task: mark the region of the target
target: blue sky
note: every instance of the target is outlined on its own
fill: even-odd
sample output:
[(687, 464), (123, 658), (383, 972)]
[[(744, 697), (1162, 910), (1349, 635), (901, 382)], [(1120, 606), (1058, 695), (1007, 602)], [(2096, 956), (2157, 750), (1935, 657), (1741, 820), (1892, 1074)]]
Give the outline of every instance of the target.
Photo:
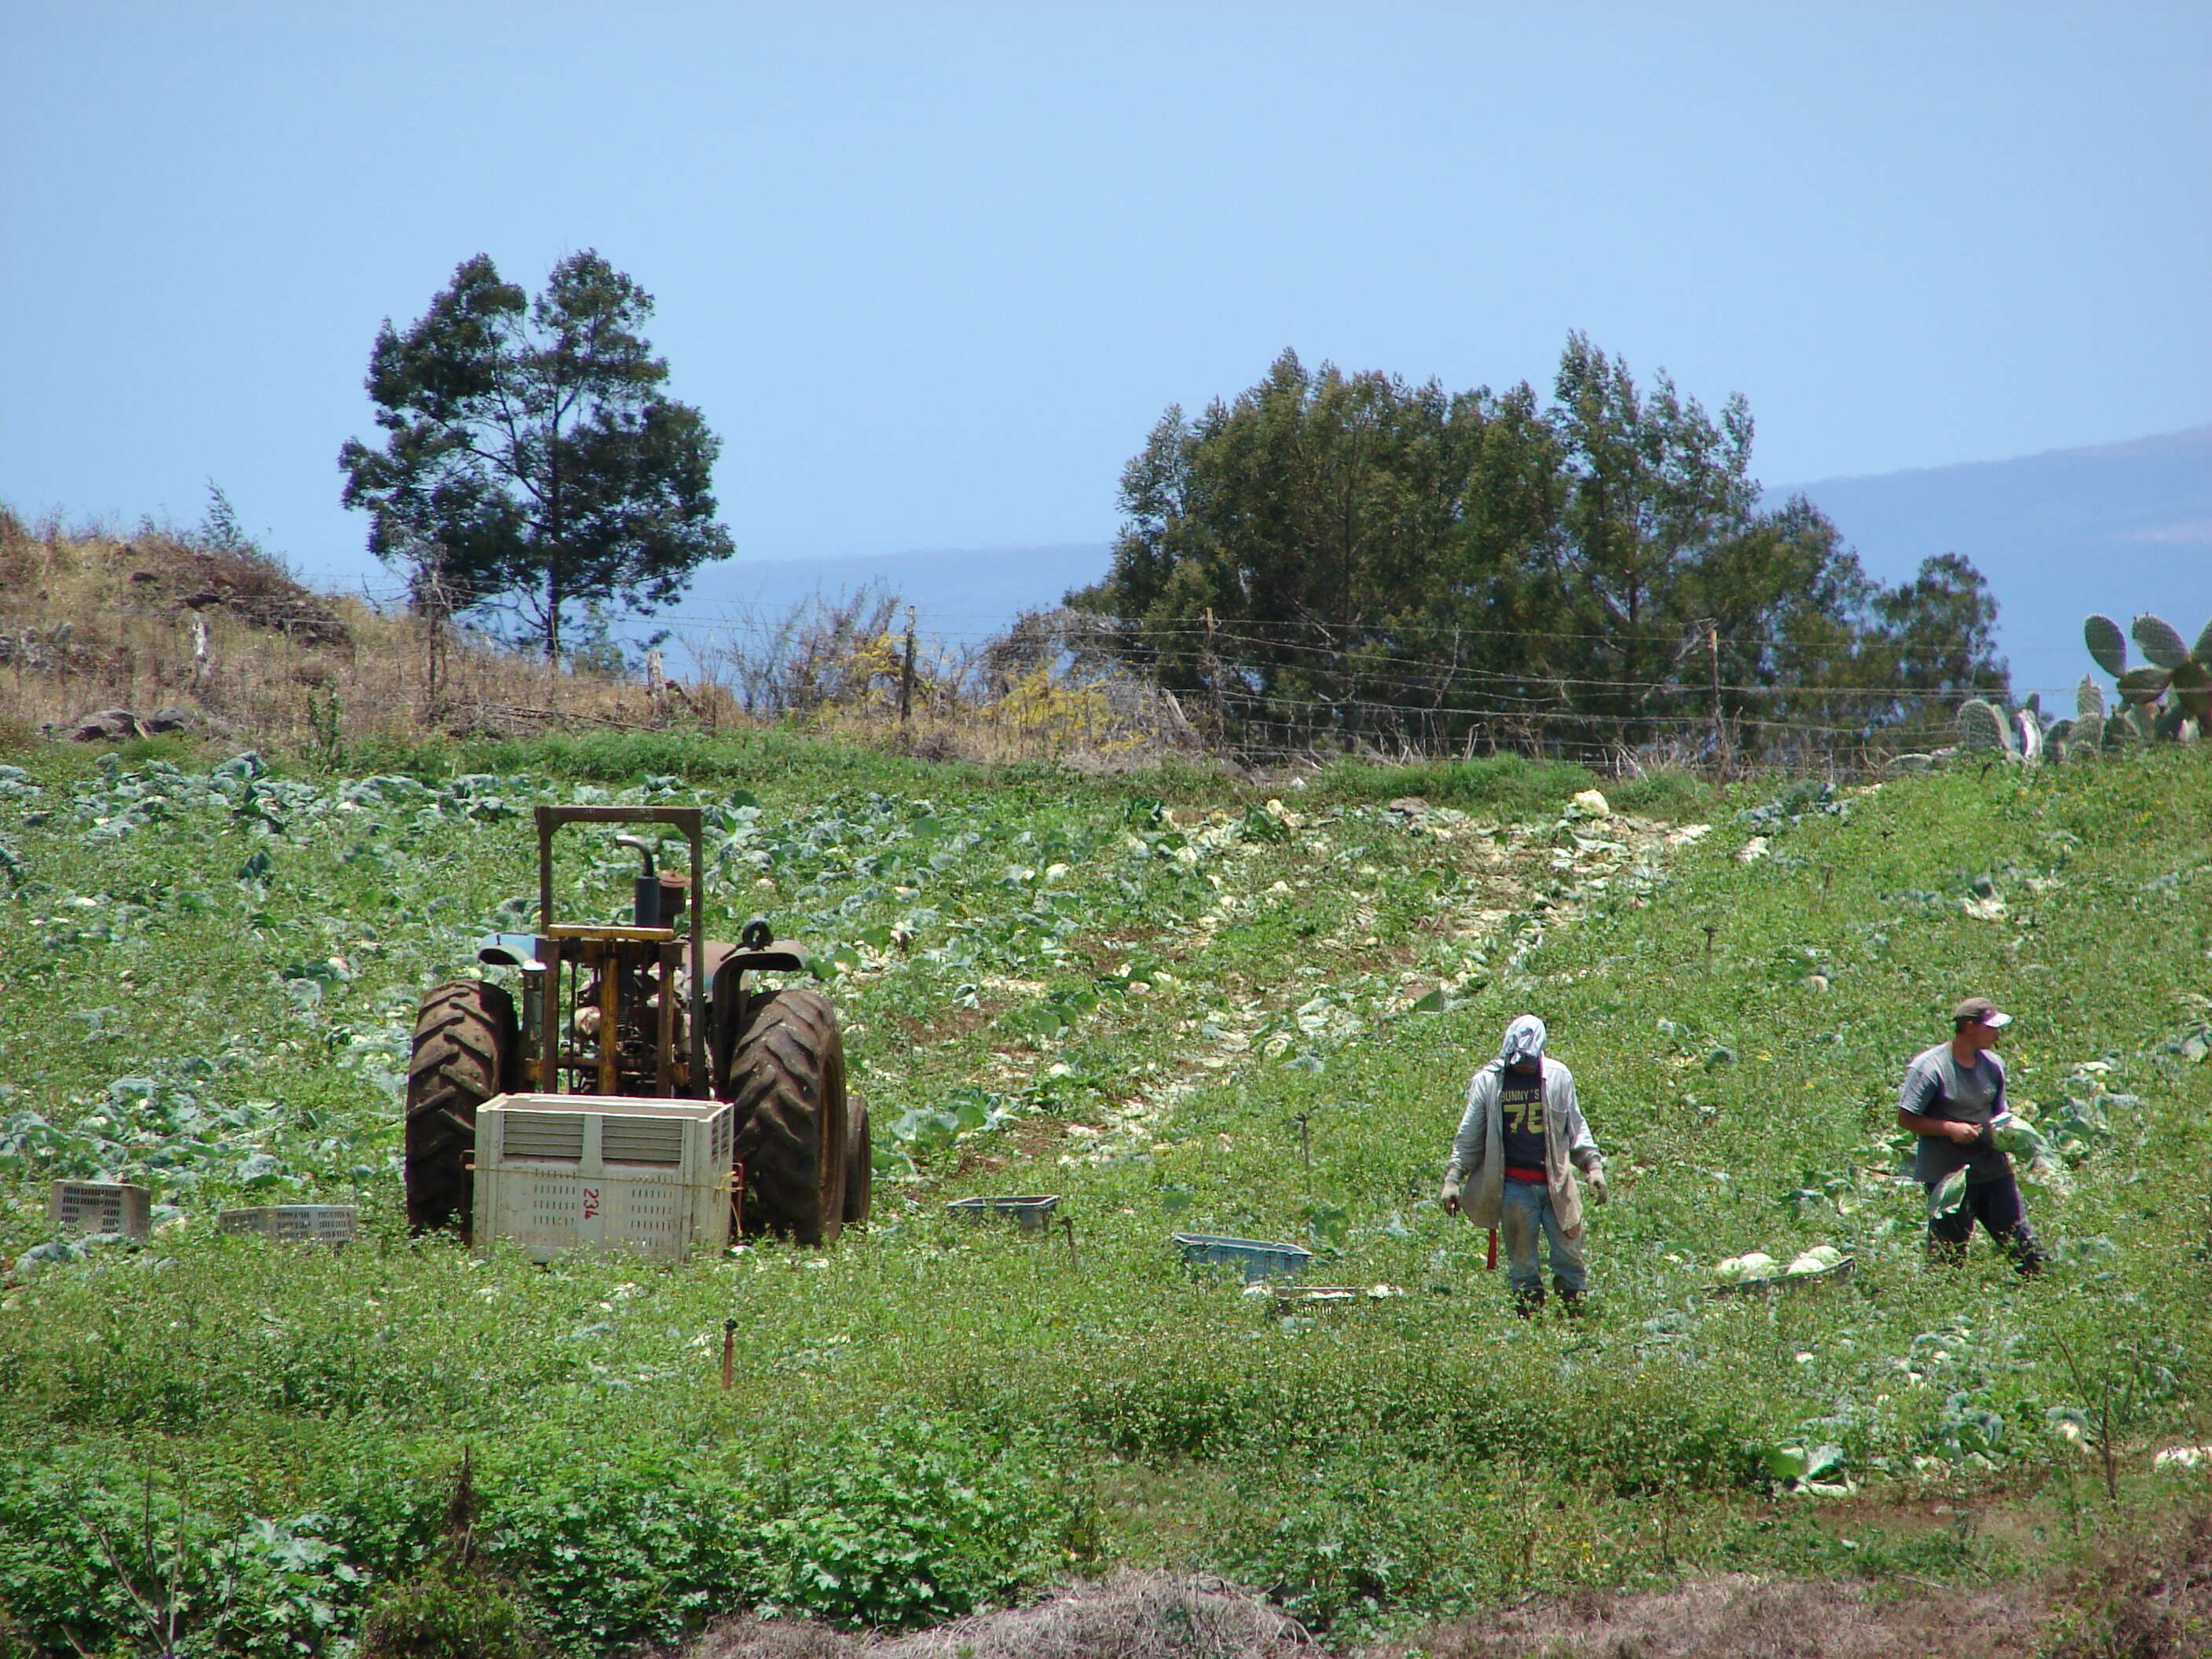
[(214, 477), (246, 521), (311, 574), (362, 575), (364, 522), (338, 507), (337, 447), (372, 426), (360, 380), (379, 320), (413, 319), (460, 260), (482, 250), (532, 288), (563, 252), (593, 246), (658, 296), (653, 337), (726, 443), (718, 493), (744, 558), (1106, 540), (1120, 467), (1169, 402), (1196, 405), (1252, 383), (1279, 349), (1465, 386), (1547, 380), (1570, 329), (1711, 403), (1741, 390), (1758, 417), (1760, 476), (1788, 482), (1988, 459), (2177, 429), (2212, 418), (2212, 6), (1601, 4), (745, 5), (237, 5), (0, 0), (0, 497), (22, 512), (197, 520)]

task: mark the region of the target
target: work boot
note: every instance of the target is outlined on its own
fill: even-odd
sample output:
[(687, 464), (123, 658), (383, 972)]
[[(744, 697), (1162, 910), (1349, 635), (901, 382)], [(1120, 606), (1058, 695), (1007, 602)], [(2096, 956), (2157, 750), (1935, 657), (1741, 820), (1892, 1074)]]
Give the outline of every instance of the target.
[(1525, 1290), (1516, 1290), (1516, 1314), (1523, 1320), (1531, 1318), (1541, 1310), (1545, 1299), (1544, 1289), (1540, 1285)]
[(2023, 1279), (2034, 1277), (2042, 1272), (2047, 1261), (2027, 1226), (2022, 1224), (2000, 1242), (2001, 1247), (2010, 1260), (2017, 1273)]
[(1586, 1312), (1584, 1291), (1560, 1288), (1558, 1292), (1563, 1312), (1571, 1318), (1579, 1318)]

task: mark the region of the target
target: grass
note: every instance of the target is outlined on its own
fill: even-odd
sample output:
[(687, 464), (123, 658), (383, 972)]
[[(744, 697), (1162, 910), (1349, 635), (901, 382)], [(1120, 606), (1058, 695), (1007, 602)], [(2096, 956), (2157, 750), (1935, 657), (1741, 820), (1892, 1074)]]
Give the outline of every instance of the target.
[[(2151, 1458), (2206, 1432), (2207, 1115), (2212, 1078), (2177, 1042), (2212, 970), (2212, 774), (2193, 755), (2142, 755), (2029, 775), (1954, 770), (1843, 798), (1814, 786), (1611, 792), (1626, 821), (1563, 817), (1581, 775), (1478, 762), (1412, 775), (1340, 768), (1277, 799), (1196, 773), (1097, 780), (944, 767), (763, 737), (696, 754), (632, 737), (380, 754), (343, 774), (209, 763), (176, 745), (106, 758), (41, 748), (0, 775), (0, 977), (11, 1013), (0, 1085), (0, 1249), (22, 1262), (0, 1307), (0, 1607), (44, 1648), (134, 1639), (138, 1601), (187, 1598), (197, 1651), (321, 1651), (381, 1592), (434, 1569), (463, 1447), (471, 1455), (483, 1550), (568, 1651), (669, 1638), (739, 1605), (910, 1626), (1115, 1565), (1236, 1576), (1342, 1643), (1541, 1589), (1661, 1587), (1701, 1569), (1974, 1577), (2033, 1571), (2112, 1525), (2096, 1438), (2112, 1443), (2118, 1511), (2147, 1515), (2207, 1477)], [(392, 1076), (416, 998), (532, 881), (526, 805), (586, 790), (709, 805), (717, 932), (762, 913), (801, 939), (841, 1008), (879, 1136), (878, 1224), (829, 1255), (767, 1247), (678, 1269), (583, 1257), (542, 1268), (402, 1234)], [(1467, 1073), (1522, 1008), (1544, 1013), (1610, 1163), (1617, 1197), (1591, 1223), (1596, 1309), (1583, 1323), (1512, 1321), (1477, 1233), (1438, 1214), (1433, 1188)], [(2078, 1129), (2077, 1164), (2027, 1200), (2058, 1265), (2023, 1285), (1981, 1244), (1956, 1274), (1923, 1268), (1918, 1191), (1891, 1178), (1895, 1078), (1967, 988), (2011, 1007), (2014, 1091)], [(1172, 1258), (1178, 1228), (1304, 1241), (1321, 1279), (1407, 1292), (1291, 1319)], [(47, 1179), (106, 1172), (149, 1181), (168, 1224), (149, 1249), (57, 1245), (41, 1219)], [(212, 1235), (217, 1206), (296, 1196), (362, 1203), (371, 1241), (330, 1256)], [(1856, 1254), (1850, 1281), (1767, 1301), (1707, 1293), (1713, 1261), (1819, 1243)], [(945, 1198), (1058, 1190), (1075, 1246), (951, 1223)], [(627, 855), (607, 847), (565, 867), (578, 903), (618, 904)], [(1828, 1496), (1790, 1488), (1789, 1450), (1820, 1451)], [(718, 1387), (720, 1332), (736, 1320), (737, 1388)]]

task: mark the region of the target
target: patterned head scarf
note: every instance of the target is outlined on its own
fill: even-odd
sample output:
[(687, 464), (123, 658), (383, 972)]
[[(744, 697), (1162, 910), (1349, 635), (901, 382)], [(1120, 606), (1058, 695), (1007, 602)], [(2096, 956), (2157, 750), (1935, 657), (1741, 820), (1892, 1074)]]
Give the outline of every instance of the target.
[(1548, 1031), (1544, 1020), (1532, 1014), (1523, 1014), (1515, 1018), (1505, 1030), (1498, 1054), (1499, 1061), (1509, 1066), (1521, 1060), (1541, 1057)]

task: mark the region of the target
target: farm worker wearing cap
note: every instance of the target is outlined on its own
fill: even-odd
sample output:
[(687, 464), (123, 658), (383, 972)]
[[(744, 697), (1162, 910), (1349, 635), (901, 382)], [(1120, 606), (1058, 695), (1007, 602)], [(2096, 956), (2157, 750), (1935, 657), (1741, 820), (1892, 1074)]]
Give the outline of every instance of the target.
[[(1917, 1137), (1914, 1175), (1929, 1191), (1929, 1250), (1931, 1259), (1947, 1263), (1962, 1261), (1977, 1218), (2024, 1276), (2039, 1272), (2045, 1262), (2026, 1218), (2021, 1192), (2008, 1156), (1990, 1139), (1990, 1125), (2006, 1112), (2004, 1066), (1996, 1048), (2011, 1018), (1983, 996), (1963, 1000), (1953, 1010), (1953, 1038), (1916, 1055), (1906, 1070), (1899, 1100), (1899, 1125)], [(1935, 1195), (1947, 1178), (1960, 1170), (1966, 1170), (1965, 1201), (1949, 1212), (1937, 1213)]]
[(1466, 1213), (1474, 1224), (1502, 1231), (1508, 1248), (1510, 1283), (1524, 1318), (1541, 1307), (1543, 1297), (1538, 1256), (1539, 1236), (1547, 1243), (1553, 1284), (1568, 1311), (1578, 1311), (1586, 1285), (1582, 1206), (1572, 1170), (1582, 1170), (1595, 1203), (1604, 1204), (1608, 1194), (1601, 1153), (1578, 1107), (1572, 1075), (1565, 1066), (1544, 1055), (1547, 1030), (1541, 1018), (1524, 1013), (1506, 1028), (1498, 1056), (1474, 1073), (1467, 1090), (1466, 1106), (1444, 1172), (1440, 1198), (1447, 1214)]

